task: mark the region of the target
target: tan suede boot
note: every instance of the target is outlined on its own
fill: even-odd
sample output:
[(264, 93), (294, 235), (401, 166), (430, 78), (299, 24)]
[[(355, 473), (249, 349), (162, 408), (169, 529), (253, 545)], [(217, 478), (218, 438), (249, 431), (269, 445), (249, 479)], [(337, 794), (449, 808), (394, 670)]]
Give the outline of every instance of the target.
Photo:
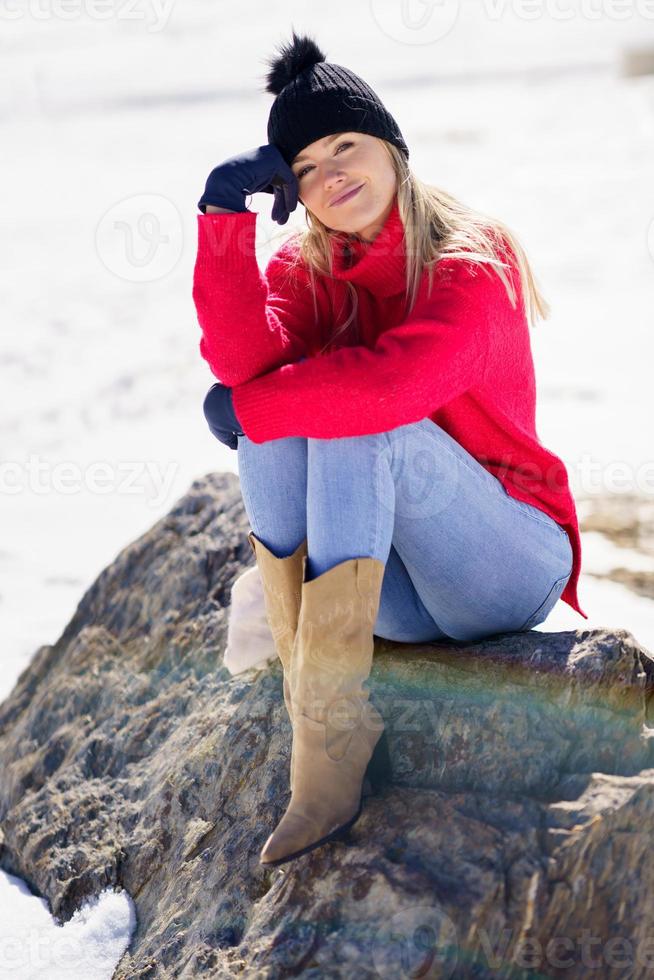
[(377, 615), (385, 566), (380, 560), (367, 557), (346, 560), (309, 582), (303, 580), (299, 619), (290, 664), (290, 690), (293, 708), (293, 748), (295, 760), (295, 778), (289, 805), (282, 819), (261, 850), (260, 862), (267, 866), (289, 861), (344, 833), (361, 814), (363, 780), (376, 745), (383, 733), (383, 718), (369, 700), (369, 690), (363, 686), (371, 670), (374, 642), (373, 629)]
[[(266, 615), (271, 631), (275, 648), (283, 667), (283, 694), (287, 712), (292, 723), (292, 706), (289, 687), (289, 673), (291, 654), (297, 627), (301, 596), (301, 589), (304, 572), (304, 559), (307, 554), (307, 541), (306, 537), (291, 556), (279, 558), (271, 551), (250, 531), (247, 537), (255, 556), (263, 587)], [(295, 762), (292, 748), (290, 767), (290, 786), (293, 787)]]

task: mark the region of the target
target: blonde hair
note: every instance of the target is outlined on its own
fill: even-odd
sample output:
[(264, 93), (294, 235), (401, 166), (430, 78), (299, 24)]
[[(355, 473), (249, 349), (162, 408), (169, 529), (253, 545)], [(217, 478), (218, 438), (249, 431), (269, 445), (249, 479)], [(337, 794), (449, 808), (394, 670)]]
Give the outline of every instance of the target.
[[(484, 265), (494, 266), (507, 291), (511, 304), (515, 308), (517, 298), (511, 282), (502, 271), (508, 267), (499, 250), (507, 243), (515, 256), (528, 325), (535, 326), (538, 317), (548, 319), (550, 307), (539, 290), (525, 252), (516, 237), (503, 222), (471, 208), (436, 186), (421, 181), (412, 171), (404, 154), (391, 143), (376, 137), (383, 145), (390, 156), (396, 174), (398, 211), (404, 227), (406, 252), (406, 269), (405, 318), (409, 315), (415, 304), (424, 271), (428, 270), (430, 294), (432, 289), (434, 268), (439, 260), (446, 258), (462, 258)], [(331, 230), (306, 208), (307, 231), (293, 232), (288, 240), (297, 235), (299, 247), (290, 271), (295, 263), (304, 262), (309, 271), (316, 317), (318, 316), (315, 281), (316, 274), (331, 277), (332, 241), (335, 236), (345, 244), (355, 236)], [(321, 353), (356, 320), (358, 305), (356, 288), (352, 282), (344, 281), (350, 297), (351, 313), (322, 349)]]

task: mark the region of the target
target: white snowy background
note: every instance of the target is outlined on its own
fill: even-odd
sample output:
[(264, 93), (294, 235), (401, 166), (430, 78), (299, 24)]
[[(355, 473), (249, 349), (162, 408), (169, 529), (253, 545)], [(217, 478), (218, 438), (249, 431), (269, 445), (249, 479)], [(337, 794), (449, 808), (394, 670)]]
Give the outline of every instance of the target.
[[(523, 242), (553, 314), (531, 333), (539, 392), (538, 429), (542, 441), (565, 460), (575, 495), (654, 491), (651, 382), (654, 290), (654, 74), (630, 75), (626, 67), (638, 49), (654, 51), (654, 3), (643, 0), (460, 0), (303, 3), (228, 4), (220, 0), (108, 0), (0, 0), (0, 349), (2, 415), (0, 421), (0, 607), (3, 659), (0, 697), (5, 697), (39, 645), (56, 641), (86, 588), (119, 551), (169, 510), (194, 479), (213, 469), (237, 472), (236, 455), (211, 437), (202, 414), (202, 399), (214, 379), (198, 352), (199, 330), (191, 295), (198, 200), (209, 170), (226, 157), (265, 142), (271, 96), (262, 91), (266, 59), (293, 28), (313, 34), (331, 61), (351, 67), (372, 85), (400, 123), (418, 175), (509, 224)], [(0, 978), (109, 978), (135, 924), (129, 898), (109, 892), (64, 931), (17, 879), (1, 875)], [(578, 594), (588, 622), (560, 601), (542, 630), (623, 626), (654, 651), (653, 602), (590, 575), (613, 566), (647, 567), (644, 558), (614, 548), (602, 534), (583, 535), (584, 565)], [(270, 220), (271, 197), (257, 194), (249, 206), (257, 213), (261, 263), (289, 230), (305, 222), (301, 206), (282, 230)]]

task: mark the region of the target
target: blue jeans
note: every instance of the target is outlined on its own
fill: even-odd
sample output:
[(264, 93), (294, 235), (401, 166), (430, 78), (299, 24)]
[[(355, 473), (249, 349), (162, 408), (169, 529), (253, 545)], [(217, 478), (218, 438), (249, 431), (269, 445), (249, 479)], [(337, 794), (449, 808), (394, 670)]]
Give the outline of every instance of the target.
[(328, 439), (289, 437), (256, 444), (246, 436), (238, 436), (238, 469), (245, 508), (253, 532), (278, 557), (288, 556), (307, 537), (307, 579), (312, 579), (348, 558), (372, 556), (385, 563), (385, 571), (374, 635), (398, 642), (473, 641), (504, 632), (525, 631), (544, 621), (561, 595), (572, 570), (572, 549), (566, 531), (540, 509), (510, 497), (502, 484), (440, 426), (427, 418), (379, 434)]

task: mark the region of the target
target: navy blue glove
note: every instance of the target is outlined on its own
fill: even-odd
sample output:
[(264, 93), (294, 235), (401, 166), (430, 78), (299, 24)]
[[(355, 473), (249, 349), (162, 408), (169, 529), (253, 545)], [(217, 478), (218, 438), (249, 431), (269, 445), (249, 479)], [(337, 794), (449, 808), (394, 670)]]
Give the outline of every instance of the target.
[(238, 447), (237, 435), (245, 435), (234, 410), (232, 398), (232, 388), (216, 382), (209, 390), (204, 400), (203, 407), (204, 414), (209, 426), (210, 431), (222, 442), (235, 451)]
[(276, 223), (285, 224), (291, 212), (298, 206), (298, 180), (283, 158), (277, 146), (273, 144), (266, 144), (229, 158), (213, 169), (207, 179), (204, 193), (198, 203), (198, 208), (205, 214), (207, 204), (237, 212), (246, 212), (245, 196), (259, 192), (272, 193), (275, 197), (271, 216)]

